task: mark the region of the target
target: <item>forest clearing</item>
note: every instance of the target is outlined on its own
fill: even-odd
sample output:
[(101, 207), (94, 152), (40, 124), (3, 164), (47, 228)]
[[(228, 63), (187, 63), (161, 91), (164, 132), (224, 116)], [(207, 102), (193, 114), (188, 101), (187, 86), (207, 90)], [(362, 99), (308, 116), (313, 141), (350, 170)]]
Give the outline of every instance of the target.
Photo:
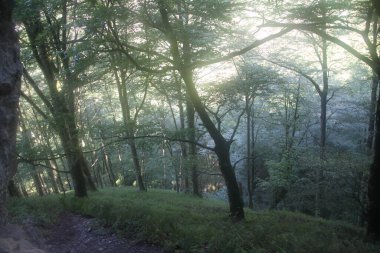
[(377, 252), (380, 241), (380, 112), (379, 84), (380, 68), (380, 1), (374, 0), (109, 0), (0, 0), (0, 246), (8, 244), (6, 251), (25, 251), (34, 246), (36, 252), (217, 252)]

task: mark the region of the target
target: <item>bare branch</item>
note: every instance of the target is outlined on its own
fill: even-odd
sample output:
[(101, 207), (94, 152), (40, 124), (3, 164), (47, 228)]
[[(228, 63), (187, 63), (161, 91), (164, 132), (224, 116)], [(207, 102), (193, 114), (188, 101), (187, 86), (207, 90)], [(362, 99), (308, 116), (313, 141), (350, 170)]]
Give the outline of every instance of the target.
[(25, 79), (33, 88), (37, 94), (41, 99), (46, 106), (50, 111), (52, 114), (54, 110), (52, 105), (48, 99), (44, 94), (32, 77), (30, 75), (26, 68), (23, 68), (23, 75)]
[[(55, 171), (62, 173), (70, 173), (70, 171), (56, 169), (56, 168), (49, 166), (46, 165), (41, 163), (36, 162), (36, 160), (29, 159), (24, 157), (19, 154), (16, 155), (19, 157), (18, 162), (26, 163), (30, 164), (34, 166), (39, 166)], [(53, 160), (55, 159), (51, 159), (47, 158), (43, 160)], [(42, 160), (41, 158), (40, 160)]]
[[(369, 66), (375, 71), (378, 72), (378, 64), (374, 61), (377, 61), (377, 59), (372, 59), (364, 55), (343, 41), (336, 37), (330, 35), (314, 26), (313, 24), (308, 24), (286, 23), (282, 23), (271, 21), (262, 26), (267, 27), (285, 27), (290, 28), (307, 31), (311, 32), (318, 35), (335, 44), (341, 47), (354, 56), (365, 63)], [(371, 57), (373, 57), (372, 54)]]
[(22, 91), (21, 92), (21, 97), (25, 99), (41, 116), (46, 120), (50, 119), (49, 118), (36, 104), (35, 102)]
[(312, 83), (315, 88), (317, 92), (320, 96), (322, 95), (322, 91), (318, 83), (310, 76), (305, 73), (301, 70), (295, 67), (286, 65), (287, 64), (280, 63), (267, 59), (264, 58), (264, 60), (265, 60), (272, 63), (276, 65), (287, 69), (295, 72), (301, 75)]
[(254, 48), (255, 48), (269, 41), (282, 36), (283, 35), (290, 32), (291, 31), (295, 29), (291, 27), (285, 27), (287, 28), (281, 30), (280, 32), (270, 35), (263, 39), (254, 41), (254, 42), (246, 47), (228, 54), (225, 56), (218, 58), (206, 61), (201, 61), (195, 62), (189, 66), (193, 69), (206, 66), (217, 63), (229, 60), (237, 56), (239, 56), (246, 53)]

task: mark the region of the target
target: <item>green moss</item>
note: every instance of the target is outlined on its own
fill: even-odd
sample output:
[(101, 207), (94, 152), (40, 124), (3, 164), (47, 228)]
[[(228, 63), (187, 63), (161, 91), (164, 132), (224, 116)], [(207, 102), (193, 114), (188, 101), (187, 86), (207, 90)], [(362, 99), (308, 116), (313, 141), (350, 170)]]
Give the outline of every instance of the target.
[(225, 203), (162, 190), (151, 190), (145, 193), (137, 191), (131, 188), (112, 188), (89, 194), (89, 198), (79, 199), (71, 195), (63, 196), (52, 196), (23, 199), (10, 201), (9, 206), (10, 213), (14, 220), (19, 222), (27, 218), (31, 219), (40, 224), (52, 223), (63, 209), (86, 215), (96, 217), (101, 225), (109, 227), (123, 234), (127, 234), (137, 240), (145, 240), (162, 245), (171, 252), (227, 252), (327, 252), (380, 252), (380, 247), (363, 242), (364, 233), (362, 229), (342, 223), (328, 221), (311, 217), (298, 213), (274, 211), (256, 212), (246, 209), (246, 221), (238, 223), (232, 223), (228, 216), (228, 207)]

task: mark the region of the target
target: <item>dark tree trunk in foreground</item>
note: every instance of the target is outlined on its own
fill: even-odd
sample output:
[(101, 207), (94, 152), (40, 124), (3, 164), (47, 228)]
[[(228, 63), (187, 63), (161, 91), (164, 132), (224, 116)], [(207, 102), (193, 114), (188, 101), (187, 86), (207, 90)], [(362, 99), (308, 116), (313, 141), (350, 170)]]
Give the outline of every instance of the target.
[(21, 198), (22, 196), (22, 194), (16, 184), (14, 180), (12, 179), (11, 179), (8, 184), (8, 188), (9, 196), (12, 197)]
[(376, 110), (376, 103), (378, 84), (379, 80), (376, 74), (374, 72), (373, 74), (371, 88), (371, 98), (369, 110), (369, 116), (368, 131), (368, 135), (366, 143), (367, 152), (370, 154), (372, 153), (373, 143), (375, 129), (375, 122), (376, 114), (375, 116)]
[(22, 70), (22, 66), (19, 59), (19, 49), (18, 38), (13, 25), (12, 19), (13, 1), (9, 0), (0, 0), (0, 226), (5, 225), (7, 218), (5, 204), (7, 193), (8, 182), (16, 172), (17, 165), (16, 158), (16, 136), (18, 112), (17, 111), (20, 93), (20, 89)]
[[(371, 164), (369, 177), (368, 188), (368, 215), (367, 234), (370, 239), (376, 241), (380, 241), (380, 100), (378, 96), (377, 102), (376, 117), (375, 124), (374, 147), (374, 152), (373, 163)], [(379, 67), (378, 76), (380, 76), (380, 62)]]
[[(373, 162), (370, 168), (369, 180), (368, 185), (368, 197), (369, 201), (368, 206), (368, 214), (367, 235), (369, 239), (376, 241), (380, 241), (380, 95), (377, 99), (376, 116), (375, 124), (374, 147), (374, 153)], [(373, 71), (377, 73), (377, 78), (380, 79), (380, 60), (376, 50), (377, 42), (373, 48), (370, 48), (370, 51), (373, 62), (374, 63), (372, 67)], [(372, 0), (376, 11), (375, 18), (375, 22), (376, 28), (377, 30), (377, 21), (380, 14), (380, 2)]]

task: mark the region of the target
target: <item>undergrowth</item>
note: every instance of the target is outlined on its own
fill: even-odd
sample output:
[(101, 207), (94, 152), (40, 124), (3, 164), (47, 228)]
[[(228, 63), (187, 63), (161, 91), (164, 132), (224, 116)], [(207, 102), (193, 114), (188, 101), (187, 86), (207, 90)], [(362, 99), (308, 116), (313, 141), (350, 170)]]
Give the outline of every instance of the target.
[(265, 252), (298, 252), (302, 253), (333, 252), (351, 253), (366, 252), (380, 252), (380, 247), (363, 241), (365, 231), (351, 225), (314, 218), (302, 214), (280, 211), (254, 212), (246, 209), (246, 220), (235, 224), (228, 217), (228, 206), (223, 202), (200, 198), (168, 191), (156, 190), (150, 190), (146, 192), (138, 192), (134, 189), (128, 188), (113, 188), (91, 193), (88, 198), (78, 199), (69, 194), (65, 196), (61, 195), (10, 200), (8, 209), (14, 222), (21, 222), (28, 220), (40, 225), (47, 226), (56, 220), (60, 212), (66, 210), (76, 213), (97, 218), (99, 223), (135, 240), (141, 240), (161, 245), (171, 252), (208, 252), (235, 253), (252, 252), (256, 253)]

